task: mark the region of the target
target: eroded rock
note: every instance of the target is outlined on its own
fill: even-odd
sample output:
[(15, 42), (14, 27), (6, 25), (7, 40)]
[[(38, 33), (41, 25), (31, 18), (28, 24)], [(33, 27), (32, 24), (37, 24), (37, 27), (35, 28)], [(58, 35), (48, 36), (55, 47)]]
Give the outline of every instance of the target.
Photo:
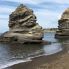
[[(35, 40), (42, 40), (44, 34), (43, 31), (42, 27), (40, 26), (39, 25), (36, 21), (37, 21), (37, 19), (35, 15), (36, 14), (34, 14), (32, 9), (30, 9), (22, 4), (16, 8), (16, 10), (9, 15), (9, 26), (8, 24), (9, 28), (9, 31), (6, 33), (4, 33), (3, 38), (5, 37), (6, 38), (11, 38), (8, 40), (13, 41), (24, 42), (32, 41), (31, 42)], [(14, 38), (15, 39), (13, 39), (13, 38)], [(12, 39), (12, 40), (11, 40), (11, 39)]]
[(63, 13), (60, 20), (58, 22), (58, 31), (56, 33), (56, 37), (61, 38), (66, 37), (64, 38), (69, 37), (69, 8), (67, 8)]

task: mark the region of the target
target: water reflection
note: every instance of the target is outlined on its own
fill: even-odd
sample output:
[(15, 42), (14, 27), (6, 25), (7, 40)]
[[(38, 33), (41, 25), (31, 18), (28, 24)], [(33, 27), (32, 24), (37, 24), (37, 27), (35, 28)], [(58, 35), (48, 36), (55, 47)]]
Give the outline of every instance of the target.
[(5, 62), (9, 60), (8, 59), (12, 56), (9, 54), (9, 47), (5, 44), (0, 44), (0, 65), (3, 63), (7, 63)]
[(61, 42), (63, 47), (64, 47), (64, 49), (66, 52), (67, 54), (69, 51), (69, 39), (60, 39), (59, 41)]
[(54, 44), (44, 46), (44, 49), (45, 55), (49, 55), (57, 53), (63, 50), (63, 48), (60, 43), (52, 43)]
[(58, 41), (59, 40), (55, 39), (55, 33), (49, 32), (47, 33), (45, 33), (44, 36), (43, 40), (45, 40), (49, 41), (53, 43), (57, 43)]

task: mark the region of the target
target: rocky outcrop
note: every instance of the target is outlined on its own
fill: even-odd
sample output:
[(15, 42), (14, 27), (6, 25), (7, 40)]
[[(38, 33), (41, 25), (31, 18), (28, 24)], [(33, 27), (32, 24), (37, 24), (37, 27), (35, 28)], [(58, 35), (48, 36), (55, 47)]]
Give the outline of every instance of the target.
[(61, 38), (66, 37), (64, 38), (69, 37), (69, 8), (67, 8), (63, 13), (60, 20), (58, 22), (58, 31), (56, 33), (56, 37)]
[(28, 30), (30, 28), (35, 26), (36, 24), (37, 26), (36, 22), (36, 16), (34, 15), (32, 10), (27, 8), (27, 7), (22, 4), (19, 6), (18, 6), (14, 12), (13, 11), (11, 15), (10, 13), (9, 20), (9, 25), (10, 31), (23, 31), (27, 29)]
[[(37, 19), (35, 15), (32, 10), (22, 4), (16, 8), (16, 10), (9, 15), (9, 22), (8, 27), (9, 25), (9, 31), (3, 34), (3, 38), (11, 38), (8, 40), (12, 41), (14, 41), (18, 42), (16, 41), (21, 42), (27, 42), (31, 41), (32, 42), (33, 41), (34, 42), (38, 40), (42, 40), (44, 34), (43, 31), (42, 27), (40, 26), (39, 25), (36, 21), (37, 21)], [(11, 40), (11, 39), (12, 39), (13, 40)]]

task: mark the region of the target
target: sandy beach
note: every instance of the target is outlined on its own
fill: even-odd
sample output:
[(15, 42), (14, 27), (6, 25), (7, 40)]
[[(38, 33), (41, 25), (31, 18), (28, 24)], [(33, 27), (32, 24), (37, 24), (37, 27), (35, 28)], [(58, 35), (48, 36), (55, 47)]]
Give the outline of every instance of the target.
[(24, 63), (17, 64), (12, 66), (8, 68), (5, 69), (69, 69), (69, 53), (66, 48), (65, 50), (59, 53), (53, 55), (47, 56), (43, 56), (35, 58), (32, 59), (32, 61)]

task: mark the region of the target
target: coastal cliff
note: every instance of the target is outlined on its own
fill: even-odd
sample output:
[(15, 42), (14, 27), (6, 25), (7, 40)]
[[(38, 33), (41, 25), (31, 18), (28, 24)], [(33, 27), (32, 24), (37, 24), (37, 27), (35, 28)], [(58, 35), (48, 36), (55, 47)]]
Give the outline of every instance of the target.
[(34, 15), (36, 14), (34, 14), (32, 9), (30, 9), (24, 5), (23, 4), (19, 4), (21, 5), (17, 7), (15, 11), (12, 12), (9, 16), (9, 22), (8, 27), (9, 25), (9, 31), (4, 33), (0, 36), (0, 41), (4, 41), (11, 42), (15, 41), (16, 42), (21, 42), (19, 43), (23, 42), (21, 43), (26, 42), (37, 42), (41, 41), (44, 35), (42, 27), (36, 22), (37, 20), (36, 16)]
[(58, 20), (58, 31), (56, 33), (55, 37), (58, 38), (64, 38), (69, 37), (69, 8), (67, 8), (63, 13), (60, 20)]

